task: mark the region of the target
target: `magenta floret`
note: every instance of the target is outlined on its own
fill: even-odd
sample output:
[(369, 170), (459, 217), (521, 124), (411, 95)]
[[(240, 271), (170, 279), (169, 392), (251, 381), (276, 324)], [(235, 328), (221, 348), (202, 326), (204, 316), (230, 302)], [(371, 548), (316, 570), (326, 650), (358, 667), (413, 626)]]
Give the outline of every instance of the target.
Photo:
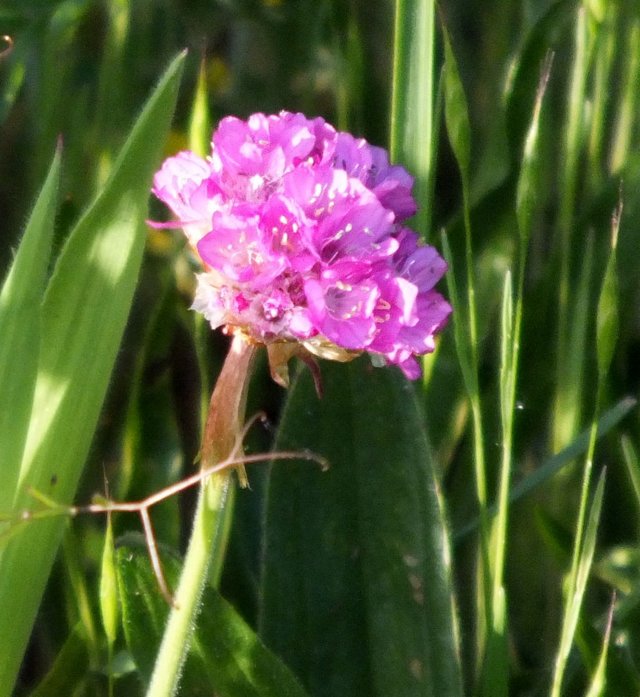
[(420, 367), (414, 356), (434, 351), (434, 335), (444, 327), (452, 308), (433, 288), (446, 270), (446, 264), (433, 247), (421, 244), (417, 234), (402, 224), (417, 211), (412, 194), (413, 179), (404, 168), (389, 163), (387, 151), (335, 129), (321, 118), (309, 119), (301, 114), (282, 112), (276, 115), (253, 114), (246, 122), (232, 116), (222, 119), (213, 135), (211, 155), (205, 160), (188, 151), (167, 159), (154, 179), (153, 193), (171, 209), (203, 263), (204, 272), (199, 274), (193, 308), (204, 314), (213, 327), (227, 326), (263, 343), (297, 342), (316, 355), (341, 359), (365, 350), (386, 364), (397, 364), (410, 379), (420, 377)]

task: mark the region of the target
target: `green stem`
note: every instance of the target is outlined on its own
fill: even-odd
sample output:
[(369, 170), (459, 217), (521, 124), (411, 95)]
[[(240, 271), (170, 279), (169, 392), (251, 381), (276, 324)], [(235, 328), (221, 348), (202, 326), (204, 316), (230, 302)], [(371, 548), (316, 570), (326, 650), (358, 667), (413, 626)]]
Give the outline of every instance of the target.
[[(179, 583), (160, 647), (146, 697), (171, 697), (177, 693), (182, 669), (200, 607), (200, 599), (207, 580), (212, 560), (223, 556), (225, 548), (223, 530), (224, 513), (233, 492), (230, 473), (222, 472), (211, 477), (201, 488), (191, 536)], [(228, 457), (237, 446), (245, 411), (247, 390), (249, 382), (250, 368), (256, 348), (239, 335), (234, 339), (212, 396), (202, 447), (202, 466), (207, 467)]]

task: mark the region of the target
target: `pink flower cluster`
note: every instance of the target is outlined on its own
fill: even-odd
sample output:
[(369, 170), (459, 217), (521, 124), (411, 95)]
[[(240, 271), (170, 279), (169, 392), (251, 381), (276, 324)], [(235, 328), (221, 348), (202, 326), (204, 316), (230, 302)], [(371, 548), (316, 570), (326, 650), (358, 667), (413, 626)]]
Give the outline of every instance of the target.
[(412, 191), (413, 178), (401, 167), (390, 165), (386, 151), (334, 128), (321, 118), (308, 119), (302, 114), (282, 112), (276, 115), (253, 114), (246, 122), (232, 116), (222, 119), (212, 138), (212, 153), (206, 160), (186, 151), (166, 160), (154, 180), (153, 193), (170, 207), (204, 265), (204, 273), (200, 274), (193, 307), (204, 314), (214, 328), (226, 325), (264, 343), (296, 341), (316, 355), (344, 360), (354, 352), (368, 351), (381, 364), (397, 364), (410, 379), (421, 374), (414, 356), (434, 350), (434, 334), (443, 327), (452, 308), (433, 288), (447, 267), (434, 248), (420, 243), (417, 234), (402, 224), (417, 211)]

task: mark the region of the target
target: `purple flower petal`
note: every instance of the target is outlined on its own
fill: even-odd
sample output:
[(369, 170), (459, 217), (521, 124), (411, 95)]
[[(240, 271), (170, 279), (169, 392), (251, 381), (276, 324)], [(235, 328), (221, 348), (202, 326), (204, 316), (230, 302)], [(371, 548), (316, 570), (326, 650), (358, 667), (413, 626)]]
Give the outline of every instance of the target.
[(264, 343), (299, 341), (305, 349), (335, 360), (348, 360), (359, 351), (369, 351), (378, 363), (396, 364), (412, 380), (421, 373), (415, 356), (434, 350), (434, 335), (444, 327), (452, 308), (433, 288), (447, 267), (434, 248), (420, 244), (418, 235), (401, 224), (417, 210), (412, 194), (413, 178), (400, 166), (391, 164), (386, 151), (350, 134), (339, 132), (321, 118), (309, 119), (302, 114), (283, 111), (276, 115), (254, 114), (245, 121), (232, 116), (222, 119), (212, 138), (212, 152), (206, 161), (187, 151), (167, 160), (154, 179), (153, 193), (169, 206), (202, 260), (207, 272), (199, 275), (194, 305), (214, 327), (228, 325)]

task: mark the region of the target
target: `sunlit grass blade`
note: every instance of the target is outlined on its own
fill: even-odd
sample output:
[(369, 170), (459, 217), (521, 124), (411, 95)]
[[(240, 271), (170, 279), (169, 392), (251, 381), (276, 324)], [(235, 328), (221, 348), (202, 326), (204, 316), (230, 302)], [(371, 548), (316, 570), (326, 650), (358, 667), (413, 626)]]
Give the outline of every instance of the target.
[(114, 646), (117, 633), (119, 613), (115, 559), (115, 552), (112, 519), (108, 515), (107, 522), (107, 527), (104, 541), (100, 577), (99, 593), (100, 605), (100, 611), (104, 633), (107, 640), (107, 652), (108, 688), (110, 697), (112, 697), (114, 688), (113, 662)]
[[(511, 488), (509, 495), (509, 503), (512, 504), (528, 496), (554, 477), (557, 473), (587, 452), (591, 436), (591, 428), (587, 428), (573, 442), (560, 452), (547, 459), (531, 474), (527, 476)], [(636, 398), (626, 397), (615, 406), (603, 414), (597, 424), (597, 438), (601, 438), (614, 428), (637, 406)], [(478, 528), (479, 521), (475, 521), (464, 526), (455, 532), (453, 539), (456, 543)], [(632, 467), (634, 454), (632, 450), (626, 450), (631, 447), (630, 439), (623, 439), (628, 468)], [(637, 478), (637, 487), (638, 499), (640, 504), (640, 468), (637, 475), (630, 475)], [(489, 509), (489, 514), (495, 514), (498, 510), (494, 507)]]
[(566, 664), (573, 641), (595, 547), (595, 539), (604, 485), (604, 471), (601, 475), (585, 530), (586, 511), (597, 432), (597, 418), (615, 345), (618, 337), (616, 248), (621, 212), (621, 203), (612, 218), (611, 249), (599, 297), (596, 325), (596, 347), (598, 370), (598, 378), (594, 413), (588, 450), (584, 466), (580, 500), (571, 569), (569, 574), (568, 587), (560, 641), (553, 678), (551, 697), (559, 697)]
[[(483, 617), (477, 622), (477, 634), (476, 641), (479, 657), (487, 651), (488, 663), (482, 658), (483, 672), (482, 679), (505, 675), (501, 657), (503, 648), (498, 648), (494, 628), (498, 624), (503, 625), (504, 616), (498, 621), (493, 609), (493, 573), (490, 548), (489, 529), (483, 418), (478, 371), (479, 367), (475, 267), (471, 230), (469, 181), (470, 177), (471, 135), (467, 101), (447, 28), (443, 26), (445, 57), (443, 69), (443, 94), (444, 118), (449, 140), (456, 158), (461, 177), (465, 242), (466, 302), (462, 306), (458, 297), (454, 306), (456, 349), (461, 365), (471, 410), (473, 437), (473, 458), (476, 492), (479, 509), (480, 527), (480, 555), (478, 600), (479, 612)], [(497, 691), (496, 696), (504, 694), (505, 684), (498, 685), (485, 683), (485, 689)], [(450, 292), (455, 290), (454, 270), (451, 266), (448, 274)], [(450, 250), (446, 249), (445, 253), (448, 264), (452, 262)]]
[(637, 125), (637, 115), (640, 104), (640, 81), (638, 77), (640, 69), (640, 17), (635, 17), (627, 29), (625, 57), (624, 65), (625, 69), (623, 87), (619, 103), (619, 109), (614, 130), (613, 142), (611, 147), (609, 167), (612, 173), (616, 174), (620, 173), (627, 162), (630, 154), (634, 149), (634, 129)]
[(97, 170), (97, 191), (102, 186), (108, 175), (112, 163), (113, 153), (113, 136), (122, 126), (123, 108), (128, 102), (125, 85), (127, 81), (126, 67), (129, 61), (126, 51), (126, 41), (130, 23), (130, 3), (126, 0), (111, 0), (104, 8), (106, 15), (104, 43), (98, 83), (98, 90), (95, 121), (92, 125), (92, 140), (100, 157)]
[(563, 377), (556, 382), (556, 392), (554, 406), (553, 437), (553, 449), (558, 450), (564, 447), (575, 434), (576, 430), (581, 424), (583, 412), (584, 371), (585, 367), (588, 330), (591, 314), (591, 286), (594, 262), (594, 243), (592, 235), (587, 235), (583, 244), (584, 250), (580, 272), (576, 287), (572, 294), (572, 312), (565, 322), (567, 335), (565, 339), (563, 362), (564, 368)]
[(501, 317), (500, 369), (499, 376), (500, 411), (503, 432), (502, 455), (497, 516), (492, 528), (490, 541), (492, 596), (491, 605), (492, 609), (491, 628), (487, 641), (486, 653), (483, 665), (482, 681), (483, 695), (506, 695), (508, 687), (507, 611), (505, 589), (503, 583), (504, 560), (507, 546), (507, 529), (508, 497), (511, 466), (511, 443), (514, 394), (515, 369), (513, 353), (514, 342), (513, 292), (510, 272), (506, 272), (504, 284)]
[(608, 119), (611, 81), (615, 79), (613, 71), (615, 62), (616, 50), (620, 40), (617, 29), (618, 10), (617, 3), (607, 2), (605, 15), (603, 19), (602, 26), (598, 34), (594, 51), (594, 76), (593, 93), (588, 146), (588, 161), (590, 181), (590, 191), (595, 196), (603, 183), (605, 168), (603, 160), (604, 149), (608, 144)]
[(106, 532), (104, 542), (100, 578), (100, 610), (104, 632), (110, 649), (111, 650), (115, 642), (117, 630), (118, 614), (115, 563), (115, 552), (112, 519), (108, 515)]
[(613, 619), (613, 614), (615, 606), (615, 593), (611, 605), (607, 621), (600, 654), (597, 665), (592, 677), (590, 685), (585, 697), (600, 697), (605, 695), (606, 681), (606, 673), (608, 654), (610, 642)]
[(425, 239), (429, 237), (431, 225), (431, 203), (429, 196), (432, 190), (433, 164), (434, 160), (432, 131), (433, 126), (434, 93), (435, 7), (434, 0), (396, 0), (390, 140), (390, 150), (391, 160), (405, 165), (415, 178), (414, 195), (419, 207), (414, 226)]
[[(584, 539), (578, 555), (575, 578), (575, 583), (569, 586), (569, 593), (566, 599), (565, 611), (563, 619), (560, 643), (558, 648), (551, 689), (549, 697), (560, 697), (562, 684), (566, 665), (573, 642), (577, 625), (592, 564), (604, 491), (605, 473), (603, 472), (599, 479), (588, 516)], [(576, 542), (580, 541), (576, 537)]]
[[(63, 536), (61, 554), (69, 586), (69, 592), (79, 620), (78, 627), (82, 632), (92, 666), (98, 666), (102, 645), (100, 633), (97, 627), (91, 595), (93, 587), (89, 588), (89, 579), (85, 576), (83, 564), (86, 560), (83, 557), (85, 547), (71, 525), (68, 525)], [(56, 511), (55, 505), (51, 510)]]
[(58, 148), (54, 157), (50, 170), (28, 222), (22, 241), (0, 292), (0, 411), (0, 511), (7, 512), (11, 507), (18, 478), (20, 462), (29, 425), (39, 355), (40, 333), (40, 310), (50, 258), (57, 197), (61, 154)]
[(622, 211), (621, 203), (612, 218), (612, 230), (611, 249), (607, 263), (598, 303), (596, 319), (596, 341), (598, 373), (602, 382), (605, 378), (610, 368), (618, 338), (619, 326), (618, 295), (617, 254), (617, 241)]
[(207, 74), (205, 61), (203, 60), (200, 66), (188, 127), (188, 137), (189, 149), (202, 157), (207, 157), (210, 151), (211, 129), (211, 120), (208, 103)]
[(627, 434), (621, 438), (621, 443), (624, 460), (634, 492), (638, 509), (640, 509), (640, 461), (635, 448), (631, 439)]
[(562, 448), (572, 438), (580, 424), (580, 409), (582, 389), (584, 353), (575, 344), (580, 342), (581, 324), (572, 317), (583, 309), (583, 301), (581, 297), (576, 300), (571, 290), (572, 278), (572, 241), (574, 234), (576, 199), (580, 176), (580, 155), (584, 145), (586, 130), (586, 116), (585, 109), (587, 84), (593, 51), (593, 32), (586, 7), (581, 4), (576, 11), (574, 56), (566, 103), (567, 113), (561, 162), (558, 222), (559, 265), (558, 332), (556, 378), (556, 395), (552, 443), (555, 450)]
[[(443, 94), (445, 122), (450, 143), (455, 154), (461, 176), (463, 197), (463, 211), (465, 238), (466, 303), (462, 305), (458, 298), (454, 322), (465, 327), (456, 330), (456, 344), (460, 361), (466, 363), (462, 369), (471, 405), (474, 437), (474, 463), (476, 470), (476, 487), (482, 517), (486, 502), (485, 470), (482, 413), (478, 381), (478, 346), (477, 315), (475, 297), (474, 259), (471, 234), (469, 187), (470, 147), (470, 129), (467, 102), (449, 36), (445, 27), (442, 28), (445, 46), (445, 62), (443, 68)], [(447, 253), (447, 262), (452, 263), (450, 249)], [(461, 355), (460, 348), (462, 342), (467, 343)], [(448, 275), (453, 283), (454, 269)], [(487, 531), (486, 526), (482, 532), (485, 540)], [(449, 291), (455, 290), (452, 286)]]
[(512, 470), (514, 427), (524, 295), (525, 266), (529, 241), (539, 192), (539, 150), (538, 146), (539, 124), (542, 101), (549, 76), (551, 59), (548, 55), (542, 69), (530, 126), (525, 139), (516, 193), (516, 215), (518, 226), (517, 278), (515, 292), (515, 301), (510, 271), (505, 276), (500, 329), (499, 408), (502, 437), (501, 442), (501, 457), (497, 501), (497, 515), (491, 532), (492, 618), (492, 631), (489, 638), (483, 676), (484, 695), (506, 695), (508, 691), (508, 677), (507, 612), (504, 582), (505, 561), (507, 553), (510, 487)]
[[(172, 115), (184, 56), (180, 56), (170, 66), (140, 116), (114, 167), (112, 175), (99, 196), (76, 225), (61, 252), (43, 301), (41, 321), (41, 346), (32, 416), (20, 473), (19, 486), (13, 502), (16, 508), (29, 507), (28, 487), (33, 487), (65, 504), (72, 499), (91, 441), (131, 303), (146, 238), (145, 225), (149, 186)], [(0, 695), (10, 694), (47, 577), (56, 553), (63, 521), (52, 520), (26, 527), (3, 548), (0, 558)]]

